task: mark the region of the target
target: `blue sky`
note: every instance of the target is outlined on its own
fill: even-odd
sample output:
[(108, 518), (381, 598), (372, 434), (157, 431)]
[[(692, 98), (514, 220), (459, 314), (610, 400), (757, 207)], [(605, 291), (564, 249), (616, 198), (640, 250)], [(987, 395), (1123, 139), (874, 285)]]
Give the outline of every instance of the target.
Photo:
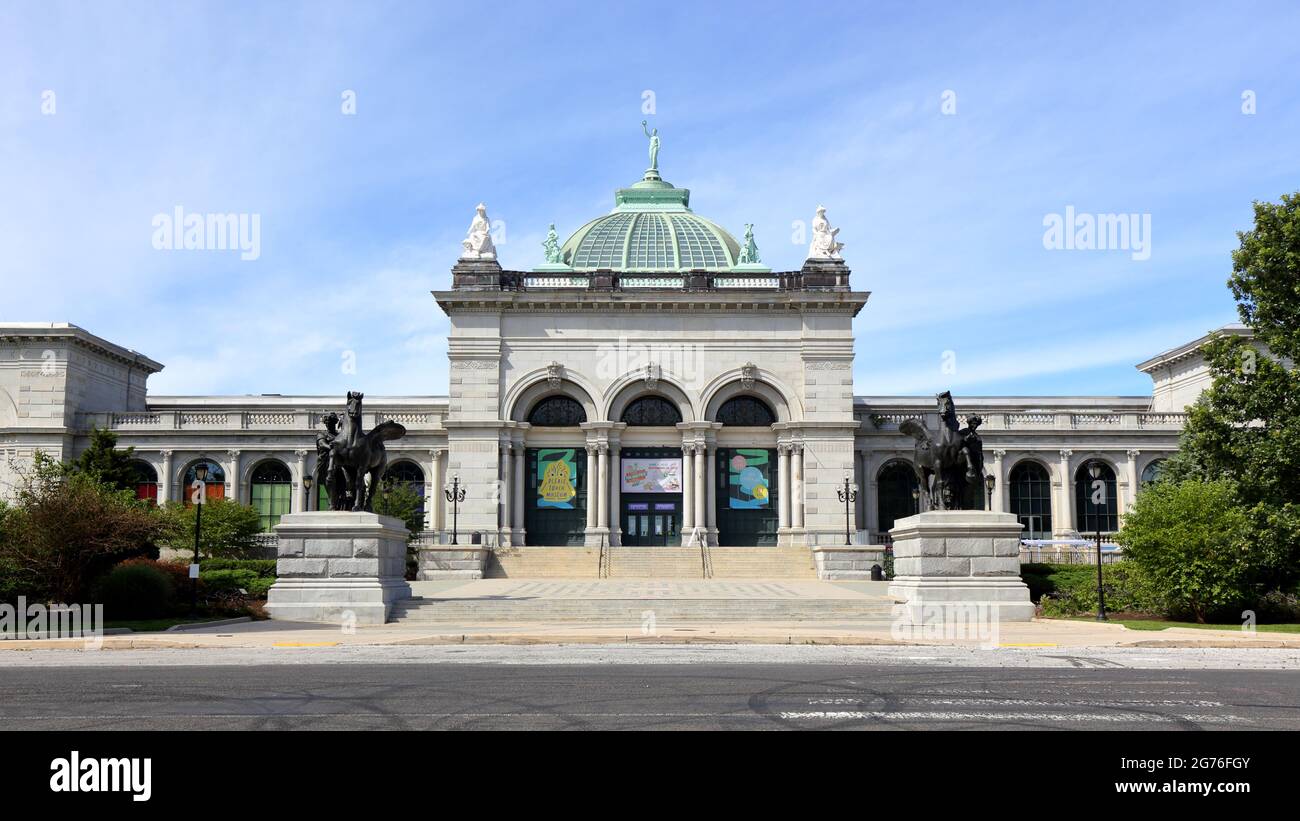
[[(1226, 284), (1236, 231), (1250, 226), (1252, 201), (1300, 189), (1300, 10), (1294, 3), (995, 3), (526, 3), (459, 4), (5, 3), (0, 14), (0, 320), (73, 322), (167, 364), (150, 383), (154, 393), (446, 393), (446, 320), (428, 292), (449, 286), (449, 272), (477, 201), (507, 225), (502, 264), (525, 269), (541, 262), (540, 241), (553, 220), (562, 236), (613, 206), (612, 189), (637, 180), (646, 162), (641, 95), (653, 90), (664, 178), (692, 190), (692, 207), (738, 234), (751, 221), (766, 264), (797, 269), (806, 253), (790, 228), (823, 204), (843, 240), (855, 287), (873, 294), (857, 321), (856, 391), (861, 394), (921, 393), (951, 387), (959, 394), (1144, 394), (1151, 384), (1132, 364), (1237, 318)], [(152, 218), (179, 205), (189, 212), (255, 212), (261, 220), (261, 257), (245, 262), (234, 252), (154, 250)], [(1043, 219), (1070, 206), (1084, 213), (1150, 214), (1151, 258), (1138, 262), (1126, 251), (1045, 250)], [(356, 93), (356, 115), (341, 114), (343, 91)], [(1245, 91), (1254, 92), (1256, 114), (1241, 112)], [(356, 352), (356, 374), (340, 367), (346, 351)], [(45, 91), (54, 91), (55, 113), (42, 113)], [(956, 113), (941, 109), (946, 90), (955, 93)]]

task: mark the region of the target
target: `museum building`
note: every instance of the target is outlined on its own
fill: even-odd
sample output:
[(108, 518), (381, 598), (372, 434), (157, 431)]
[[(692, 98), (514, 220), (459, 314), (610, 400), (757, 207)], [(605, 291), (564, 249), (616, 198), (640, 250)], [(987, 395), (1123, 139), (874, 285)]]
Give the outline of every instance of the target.
[[(447, 289), (432, 296), (450, 320), (448, 396), (365, 397), (365, 427), (396, 420), (408, 433), (388, 446), (388, 476), (425, 496), (425, 543), (446, 544), (452, 531), (504, 552), (536, 546), (599, 548), (658, 546), (780, 547), (800, 551), (882, 543), (894, 521), (919, 509), (912, 440), (898, 431), (909, 418), (939, 429), (934, 396), (855, 396), (853, 318), (868, 305), (869, 292), (856, 289), (824, 210), (818, 209), (808, 258), (799, 270), (773, 271), (763, 265), (749, 225), (742, 241), (690, 208), (690, 191), (664, 182), (654, 164), (639, 181), (615, 192), (614, 206), (560, 243), (552, 225), (541, 264), (529, 271), (504, 270), (497, 261), (485, 208), (480, 205)], [(11, 493), (17, 474), (38, 449), (61, 459), (76, 457), (95, 427), (110, 429), (138, 457), (139, 495), (162, 502), (183, 498), (200, 464), (207, 465), (209, 493), (256, 506), (271, 544), (280, 516), (320, 506), (319, 488), (307, 489), (323, 415), (342, 410), (342, 396), (150, 396), (146, 382), (163, 364), (66, 323), (0, 323), (0, 492)], [(986, 469), (994, 479), (987, 505), (1017, 515), (1031, 540), (1113, 532), (1142, 486), (1176, 448), (1187, 405), (1209, 384), (1200, 338), (1137, 365), (1154, 380), (1151, 396), (955, 397), (961, 420), (980, 415)], [(1097, 506), (1085, 491), (1089, 463), (1100, 462), (1108, 499)], [(453, 483), (466, 492), (453, 509), (443, 489)]]

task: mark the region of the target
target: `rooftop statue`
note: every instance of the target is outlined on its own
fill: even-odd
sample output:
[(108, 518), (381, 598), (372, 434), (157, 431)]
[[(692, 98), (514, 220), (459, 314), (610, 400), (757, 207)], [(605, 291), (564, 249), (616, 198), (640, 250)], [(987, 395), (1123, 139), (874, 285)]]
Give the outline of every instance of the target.
[(841, 259), (840, 251), (845, 245), (835, 240), (840, 229), (831, 227), (825, 215), (826, 210), (825, 206), (818, 206), (813, 223), (813, 236), (809, 251), (809, 259)]
[(657, 128), (652, 132), (647, 129), (648, 122), (643, 119), (643, 131), (649, 140), (649, 153), (650, 165), (648, 170), (658, 171), (657, 163), (660, 145), (660, 139)]
[(486, 212), (486, 206), (481, 203), (476, 207), (476, 215), (472, 221), (468, 231), (467, 237), (462, 243), (464, 250), (460, 259), (496, 259), (496, 254), (490, 231), (490, 224)]
[(761, 261), (753, 234), (753, 224), (746, 224), (745, 229), (744, 242), (741, 247), (738, 264), (744, 264), (755, 265), (761, 263)]
[(387, 460), (384, 442), (398, 439), (406, 434), (405, 426), (387, 420), (366, 433), (361, 431), (363, 393), (348, 392), (343, 431), (337, 431), (338, 414), (328, 414), (324, 421), (329, 431), (318, 436), (318, 450), (324, 449), (328, 456), (327, 464), (323, 473), (331, 510), (338, 511), (346, 510), (372, 512), (374, 499), (380, 485)]
[(556, 231), (555, 224), (551, 222), (546, 239), (542, 244), (544, 249), (546, 263), (551, 264), (561, 264), (563, 260), (558, 235)]
[(976, 483), (975, 498), (982, 500), (981, 486), (984, 474), (982, 439), (976, 431), (983, 419), (976, 415), (969, 416), (967, 427), (961, 429), (950, 391), (936, 395), (941, 426), (938, 440), (932, 439), (929, 432), (919, 420), (909, 419), (900, 424), (899, 430), (916, 440), (914, 464), (925, 504), (922, 510), (967, 510), (968, 488)]

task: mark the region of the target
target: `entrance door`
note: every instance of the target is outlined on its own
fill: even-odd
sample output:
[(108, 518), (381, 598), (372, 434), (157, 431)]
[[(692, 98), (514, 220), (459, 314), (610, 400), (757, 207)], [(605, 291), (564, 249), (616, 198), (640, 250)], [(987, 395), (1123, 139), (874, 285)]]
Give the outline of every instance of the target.
[(622, 543), (626, 546), (665, 546), (678, 544), (680, 540), (680, 495), (666, 501), (663, 495), (638, 495), (622, 498), (621, 524), (623, 531)]
[(725, 546), (773, 546), (777, 544), (778, 519), (776, 477), (776, 450), (761, 448), (719, 448), (717, 452), (716, 473), (716, 516), (719, 530), (718, 543)]

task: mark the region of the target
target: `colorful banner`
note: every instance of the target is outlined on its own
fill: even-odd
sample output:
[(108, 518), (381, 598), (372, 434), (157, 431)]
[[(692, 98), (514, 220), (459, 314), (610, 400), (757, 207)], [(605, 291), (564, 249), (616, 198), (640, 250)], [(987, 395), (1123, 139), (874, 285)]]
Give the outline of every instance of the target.
[(682, 458), (626, 458), (621, 460), (621, 491), (628, 493), (682, 493)]
[(771, 463), (769, 451), (764, 449), (735, 449), (728, 465), (729, 509), (759, 509), (769, 507), (771, 494)]
[(538, 483), (537, 508), (575, 509), (576, 505), (577, 487), (577, 465), (575, 449), (561, 449), (557, 450), (539, 450), (537, 454), (537, 477)]

